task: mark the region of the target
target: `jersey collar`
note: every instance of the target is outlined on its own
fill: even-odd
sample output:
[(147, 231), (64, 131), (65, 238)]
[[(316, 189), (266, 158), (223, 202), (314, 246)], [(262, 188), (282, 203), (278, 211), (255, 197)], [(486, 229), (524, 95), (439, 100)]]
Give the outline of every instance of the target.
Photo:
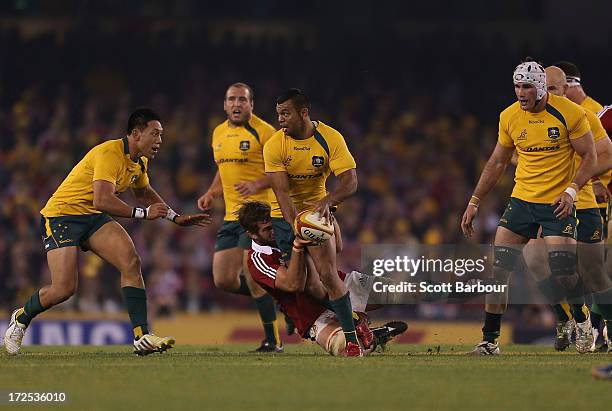
[(271, 247), (272, 246), (266, 246), (260, 245), (253, 240), (252, 241), (252, 250), (256, 252), (260, 252), (267, 255), (271, 255), (274, 251), (279, 251), (280, 253), (280, 249)]

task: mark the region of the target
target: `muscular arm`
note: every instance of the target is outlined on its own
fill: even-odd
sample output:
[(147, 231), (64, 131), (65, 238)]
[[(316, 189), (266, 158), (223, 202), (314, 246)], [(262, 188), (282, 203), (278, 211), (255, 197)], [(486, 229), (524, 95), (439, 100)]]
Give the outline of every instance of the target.
[(146, 207), (147, 207), (155, 203), (166, 203), (157, 192), (149, 185), (142, 188), (132, 189), (135, 196), (140, 203)]
[(213, 198), (221, 197), (223, 194), (219, 171), (217, 170), (212, 182), (207, 191), (207, 192), (211, 194)]
[(511, 158), (514, 151), (514, 147), (507, 147), (497, 143), (495, 148), (484, 168), (473, 194), (476, 197), (482, 200), (497, 183), (504, 172), (507, 165)]
[(303, 292), (305, 287), (307, 276), (305, 262), (305, 250), (299, 251), (293, 250), (288, 267), (281, 266), (277, 269), (276, 273), (275, 288), (289, 293)]
[(350, 169), (338, 175), (339, 183), (337, 188), (332, 192), (328, 193), (326, 197), (327, 201), (330, 206), (337, 205), (356, 192), (358, 184), (356, 169)]
[(602, 176), (606, 174), (612, 167), (612, 141), (607, 137), (599, 140), (595, 142), (595, 146), (597, 157), (597, 166), (596, 164), (594, 175), (598, 176)]
[(102, 180), (97, 180), (93, 182), (93, 190), (94, 194), (93, 201), (93, 206), (98, 210), (115, 216), (131, 218), (134, 208), (126, 203), (116, 196), (115, 191), (115, 185), (110, 182)]
[(279, 203), (284, 219), (292, 226), (297, 213), (293, 201), (290, 196), (289, 178), (287, 172), (272, 172), (267, 174), (271, 186)]
[(581, 162), (573, 181), (577, 185), (580, 190), (595, 173), (597, 164), (597, 156), (593, 139), (592, 134), (589, 130), (586, 134), (571, 141), (572, 146), (576, 152), (581, 158)]

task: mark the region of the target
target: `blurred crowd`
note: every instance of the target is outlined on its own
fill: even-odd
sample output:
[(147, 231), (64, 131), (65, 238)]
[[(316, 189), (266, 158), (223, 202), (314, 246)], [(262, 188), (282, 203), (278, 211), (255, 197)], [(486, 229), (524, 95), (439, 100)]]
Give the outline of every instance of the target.
[[(463, 241), (459, 221), (481, 170), (497, 139), (497, 113), (514, 99), (509, 74), (517, 62), (502, 49), (472, 42), (457, 50), (458, 38), (436, 44), (440, 53), (433, 58), (421, 45), (406, 45), (407, 58), (388, 65), (381, 59), (369, 66), (357, 46), (348, 44), (341, 59), (334, 44), (314, 50), (307, 45), (268, 44), (239, 44), (230, 37), (212, 45), (197, 39), (184, 39), (179, 43), (158, 33), (155, 37), (141, 33), (99, 34), (82, 30), (27, 39), (13, 32), (0, 32), (0, 79), (0, 285), (0, 309), (11, 309), (25, 300), (36, 288), (50, 281), (39, 230), (39, 210), (74, 165), (96, 143), (124, 136), (127, 119), (133, 107), (147, 105), (162, 114), (164, 132), (162, 149), (150, 166), (151, 184), (177, 212), (195, 211), (197, 197), (206, 190), (216, 170), (210, 147), (211, 130), (226, 118), (221, 106), (226, 86), (237, 80), (249, 83), (255, 91), (255, 112), (275, 126), (274, 97), (288, 87), (304, 87), (313, 101), (312, 117), (326, 122), (342, 132), (358, 164), (359, 191), (342, 205), (337, 215), (344, 233), (345, 249), (339, 258), (342, 269), (359, 268), (363, 244), (405, 243), (450, 244)], [(141, 254), (152, 314), (170, 315), (177, 310), (197, 311), (247, 307), (250, 301), (214, 289), (210, 267), (216, 231), (223, 216), (223, 201), (216, 202), (214, 210), (215, 224), (206, 229), (177, 227), (167, 221), (145, 222), (119, 218)], [(112, 312), (122, 309), (118, 273), (91, 253), (83, 253), (80, 265), (79, 293), (60, 308), (92, 312)], [(489, 243), (512, 186), (512, 169), (480, 208), (477, 242)], [(496, 57), (495, 67), (467, 77), (473, 66), (458, 63), (485, 51)], [(381, 44), (383, 53), (394, 46)], [(394, 65), (405, 60), (406, 66)]]

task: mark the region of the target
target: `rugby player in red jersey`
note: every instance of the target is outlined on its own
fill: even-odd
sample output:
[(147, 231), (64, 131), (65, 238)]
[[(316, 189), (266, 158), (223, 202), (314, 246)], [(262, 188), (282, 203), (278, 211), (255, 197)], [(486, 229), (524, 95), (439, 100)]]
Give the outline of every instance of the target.
[[(366, 354), (370, 352), (378, 345), (383, 344), (406, 330), (406, 324), (401, 322), (391, 322), (382, 327), (369, 329), (365, 314), (372, 278), (355, 271), (347, 273), (338, 270), (338, 275), (348, 289), (353, 310), (358, 313), (359, 318), (356, 329), (363, 352), (358, 345), (351, 342), (346, 343), (342, 328), (334, 312), (329, 309), (327, 291), (315, 271), (313, 262), (306, 257), (305, 248), (309, 243), (296, 237), (290, 259), (287, 263), (282, 258), (283, 254), (277, 246), (270, 216), (270, 206), (265, 203), (254, 201), (243, 204), (238, 213), (238, 220), (252, 240), (252, 248), (248, 253), (248, 266), (252, 279), (275, 298), (285, 313), (293, 320), (301, 337), (313, 339), (327, 352), (333, 355), (352, 356), (361, 356), (362, 352)], [(336, 224), (336, 241), (341, 242), (341, 237)]]

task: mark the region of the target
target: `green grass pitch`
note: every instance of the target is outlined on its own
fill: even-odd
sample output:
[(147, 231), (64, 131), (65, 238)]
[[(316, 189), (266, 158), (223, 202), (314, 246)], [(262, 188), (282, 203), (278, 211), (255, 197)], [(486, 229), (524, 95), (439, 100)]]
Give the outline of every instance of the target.
[(166, 353), (137, 358), (126, 346), (98, 347), (25, 347), (17, 357), (0, 354), (0, 391), (4, 397), (0, 402), (0, 411), (9, 407), (6, 400), (7, 392), (65, 392), (68, 398), (66, 404), (20, 405), (10, 409), (113, 410), (187, 410), (254, 409), (271, 410), (331, 409), (414, 410), (598, 410), (609, 409), (612, 382), (592, 380), (589, 373), (592, 366), (612, 361), (612, 355), (600, 354), (579, 355), (574, 352), (555, 353), (551, 347), (510, 345), (502, 347), (504, 355), (496, 357), (470, 357), (463, 355), (469, 346), (442, 346), (438, 355), (422, 345), (392, 345), (389, 351), (364, 358), (332, 358), (313, 345), (289, 345), (283, 355), (246, 354), (251, 345), (205, 346), (179, 346)]

